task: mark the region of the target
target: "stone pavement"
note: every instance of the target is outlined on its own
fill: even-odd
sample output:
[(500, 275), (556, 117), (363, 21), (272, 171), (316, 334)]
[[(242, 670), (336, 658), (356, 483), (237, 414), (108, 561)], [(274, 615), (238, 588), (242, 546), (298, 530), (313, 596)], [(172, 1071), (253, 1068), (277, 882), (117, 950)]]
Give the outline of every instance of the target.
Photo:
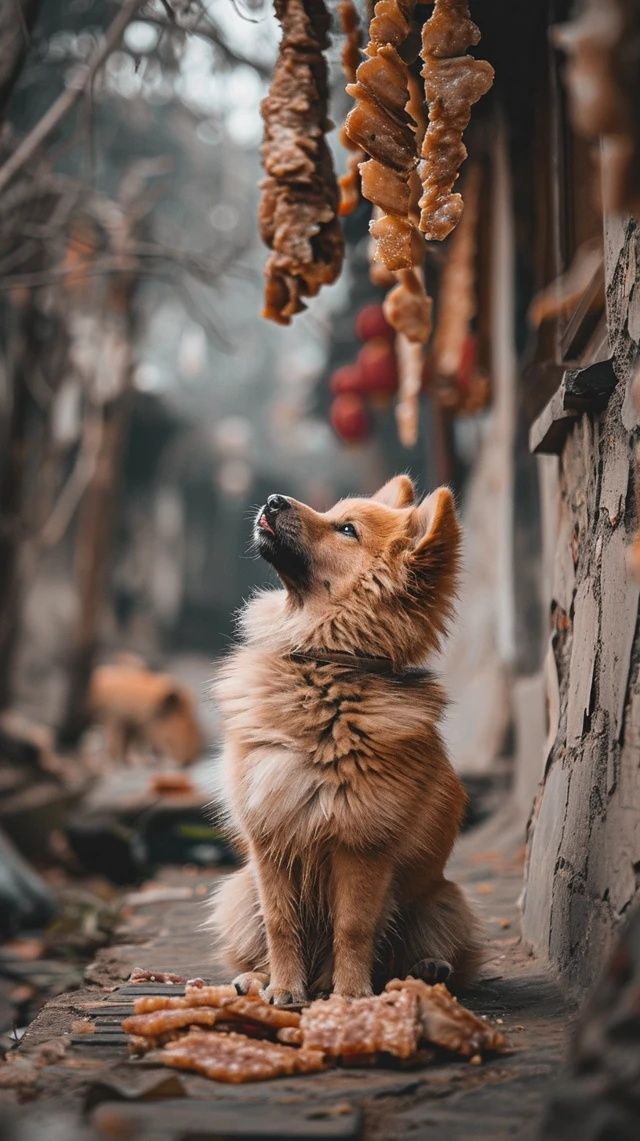
[[(572, 1010), (558, 988), (520, 944), (516, 903), (522, 880), (522, 854), (513, 843), (501, 843), (500, 819), (462, 838), (452, 870), (477, 903), (487, 934), (487, 957), (482, 980), (461, 998), (472, 1009), (500, 1025), (513, 1047), (512, 1054), (475, 1066), (457, 1061), (414, 1070), (382, 1069), (343, 1069), (319, 1075), (232, 1087), (154, 1067), (143, 1060), (130, 1061), (118, 1033), (118, 996), (113, 990), (124, 983), (134, 966), (224, 981), (224, 970), (213, 959), (210, 934), (202, 928), (211, 878), (193, 870), (171, 871), (125, 899), (116, 938), (88, 969), (86, 989), (60, 996), (47, 1004), (29, 1028), (14, 1062), (0, 1070), (0, 1102), (19, 1105), (20, 1120), (50, 1125), (56, 1115), (66, 1114), (66, 1137), (88, 1137), (163, 1138), (363, 1138), (367, 1141), (393, 1141), (404, 1138), (456, 1141), (471, 1137), (491, 1141), (538, 1137), (538, 1121), (563, 1058)], [(88, 1012), (111, 1007), (115, 1015), (101, 1019), (107, 1030), (94, 1035)]]

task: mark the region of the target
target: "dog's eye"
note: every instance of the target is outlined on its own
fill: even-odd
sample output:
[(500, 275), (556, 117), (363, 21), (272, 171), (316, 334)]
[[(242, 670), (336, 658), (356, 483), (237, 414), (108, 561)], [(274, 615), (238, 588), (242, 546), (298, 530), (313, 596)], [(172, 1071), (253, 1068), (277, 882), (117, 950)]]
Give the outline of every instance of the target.
[(336, 529), (342, 534), (357, 539), (358, 537), (356, 529), (352, 523), (348, 522), (337, 525)]

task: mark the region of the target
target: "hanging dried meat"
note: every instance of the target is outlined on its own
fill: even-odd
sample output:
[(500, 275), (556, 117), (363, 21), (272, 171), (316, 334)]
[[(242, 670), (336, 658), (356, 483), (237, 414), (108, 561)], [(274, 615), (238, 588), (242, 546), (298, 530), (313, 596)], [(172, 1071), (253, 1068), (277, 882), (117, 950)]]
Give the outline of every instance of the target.
[[(355, 83), (356, 73), (361, 59), (362, 33), (358, 12), (353, 0), (339, 0), (338, 13), (344, 38), (341, 58), (344, 74), (348, 83)], [(353, 212), (360, 201), (360, 185), (359, 166), (364, 157), (362, 150), (352, 142), (343, 124), (340, 134), (340, 142), (348, 150), (347, 168), (345, 174), (339, 179), (340, 195), (339, 215), (345, 216)]]
[(423, 240), (409, 216), (410, 200), (410, 174), (415, 169), (417, 158), (414, 127), (406, 108), (409, 99), (408, 66), (398, 51), (410, 38), (413, 0), (378, 0), (370, 26), (366, 57), (357, 69), (356, 81), (346, 87), (356, 102), (346, 121), (344, 130), (353, 144), (361, 148), (370, 158), (360, 165), (363, 195), (380, 210), (370, 224), (370, 232), (376, 243), (375, 257), (389, 270), (412, 269), (423, 257)]
[[(407, 185), (408, 196), (407, 209), (407, 219), (412, 226), (416, 241), (412, 268), (398, 270), (395, 274), (398, 283), (390, 291), (384, 303), (385, 317), (393, 328), (412, 343), (423, 343), (428, 340), (432, 327), (432, 299), (427, 296), (424, 285), (423, 269), (425, 254), (424, 242), (418, 240), (419, 204), (421, 184), (415, 168), (409, 174)], [(405, 106), (413, 130), (415, 152), (419, 152), (426, 128), (426, 117), (421, 87), (414, 75), (407, 73), (407, 101)], [(403, 387), (401, 370), (401, 392)]]
[(329, 16), (322, 0), (275, 0), (275, 12), (282, 26), (282, 38), (270, 88), (261, 108), (264, 122), (263, 163), (266, 175), (262, 184), (259, 217), (262, 238), (272, 250), (265, 269), (266, 285), (263, 315), (281, 324), (289, 324), (292, 317), (306, 307), (303, 299), (317, 294), (322, 285), (335, 281), (341, 270), (345, 245), (337, 216), (339, 195), (332, 158), (325, 137), (329, 124), (327, 116), (327, 68), (323, 53), (328, 43)]
[(425, 95), (429, 108), (429, 121), (422, 147), (419, 171), (422, 182), (420, 229), (428, 240), (442, 240), (452, 231), (460, 219), (463, 208), (462, 195), (452, 192), (460, 167), (468, 153), (461, 138), (469, 122), (472, 106), (492, 87), (494, 72), (489, 62), (474, 59), (466, 50), (480, 41), (480, 31), (470, 18), (468, 0), (435, 0), (433, 14), (423, 27), (421, 56), (424, 64), (422, 72), (425, 82)]
[(398, 271), (398, 284), (388, 293), (383, 306), (384, 314), (388, 322), (396, 331), (406, 336), (409, 341), (415, 343), (425, 343), (430, 336), (432, 325), (431, 315), (432, 309), (432, 300), (426, 295), (422, 279), (421, 269)]
[(590, 139), (601, 137), (604, 143), (602, 168), (606, 205), (616, 212), (640, 214), (640, 14), (636, 0), (582, 0), (578, 15), (572, 22), (555, 29), (555, 43), (567, 52), (569, 60), (566, 75), (572, 121), (576, 132)]
[(468, 172), (464, 185), (465, 209), (460, 223), (450, 240), (447, 259), (440, 279), (439, 308), (433, 344), (432, 365), (433, 378), (430, 391), (440, 405), (459, 414), (468, 415), (478, 411), (486, 405), (490, 394), (489, 380), (478, 363), (477, 338), (474, 331), (474, 321), (478, 310), (477, 248), (482, 182), (482, 171), (480, 165), (474, 165)]
[(417, 443), (419, 423), (419, 400), (422, 389), (424, 362), (423, 344), (411, 342), (405, 335), (400, 334), (395, 342), (398, 361), (399, 389), (395, 411), (399, 440), (406, 447), (412, 447)]

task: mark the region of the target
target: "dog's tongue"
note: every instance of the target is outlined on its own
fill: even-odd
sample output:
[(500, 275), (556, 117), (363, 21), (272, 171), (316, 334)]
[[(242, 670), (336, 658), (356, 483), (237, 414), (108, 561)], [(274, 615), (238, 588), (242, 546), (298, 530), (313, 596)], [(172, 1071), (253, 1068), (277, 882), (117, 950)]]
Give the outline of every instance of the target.
[(265, 513), (263, 513), (260, 517), (258, 521), (258, 526), (262, 529), (267, 531), (273, 535), (275, 534), (274, 530), (271, 526), (269, 522)]

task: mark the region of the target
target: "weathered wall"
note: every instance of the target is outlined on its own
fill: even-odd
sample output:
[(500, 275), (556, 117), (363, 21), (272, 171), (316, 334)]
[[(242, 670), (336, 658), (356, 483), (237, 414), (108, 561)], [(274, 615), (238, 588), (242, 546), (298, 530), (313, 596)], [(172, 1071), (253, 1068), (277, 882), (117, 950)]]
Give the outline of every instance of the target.
[(597, 417), (583, 416), (571, 430), (559, 461), (550, 616), (551, 640), (546, 674), (551, 743), (530, 824), (523, 927), (525, 939), (577, 986), (591, 981), (604, 961), (616, 929), (638, 891), (640, 880), (640, 630), (638, 624), (638, 587), (628, 578), (624, 550), (638, 522), (634, 499), (633, 447), (638, 418), (629, 395), (640, 330), (640, 226), (611, 222), (606, 231), (607, 314), (611, 352), (619, 382), (605, 413)]

